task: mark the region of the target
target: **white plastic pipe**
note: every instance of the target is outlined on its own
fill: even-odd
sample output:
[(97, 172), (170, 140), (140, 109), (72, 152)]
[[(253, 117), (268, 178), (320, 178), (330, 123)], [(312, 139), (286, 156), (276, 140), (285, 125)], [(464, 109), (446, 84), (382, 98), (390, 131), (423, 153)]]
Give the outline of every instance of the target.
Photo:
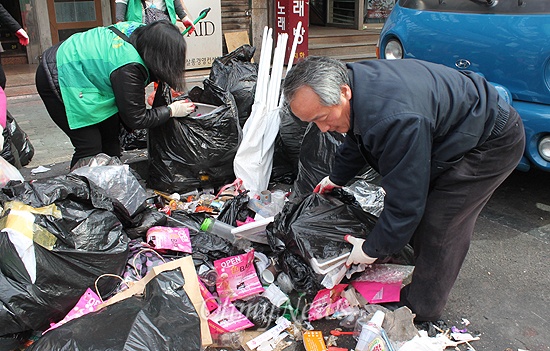
[(278, 62), (276, 68), (275, 75), (274, 94), (274, 98), (270, 107), (271, 109), (275, 109), (277, 107), (280, 96), (280, 91), (282, 74), (284, 67), (284, 61), (286, 50), (288, 39), (288, 34), (283, 32), (281, 40), (281, 48), (279, 54)]
[[(289, 54), (288, 60), (287, 67), (285, 75), (286, 76), (290, 70), (292, 68), (298, 42), (298, 38), (299, 38), (302, 27), (302, 23), (303, 22), (299, 21), (295, 30), (294, 31), (293, 43), (291, 49), (290, 56)], [(283, 96), (282, 92), (278, 103), (278, 107), (281, 107), (283, 103), (284, 99), (284, 94)]]
[(265, 49), (267, 41), (268, 32), (268, 28), (269, 27), (265, 26), (263, 32), (261, 50), (260, 55), (260, 59), (258, 65), (258, 73), (255, 92), (254, 101), (259, 101), (259, 98), (261, 93), (261, 89), (259, 88), (263, 83), (263, 74), (262, 76), (263, 61), (265, 61)]

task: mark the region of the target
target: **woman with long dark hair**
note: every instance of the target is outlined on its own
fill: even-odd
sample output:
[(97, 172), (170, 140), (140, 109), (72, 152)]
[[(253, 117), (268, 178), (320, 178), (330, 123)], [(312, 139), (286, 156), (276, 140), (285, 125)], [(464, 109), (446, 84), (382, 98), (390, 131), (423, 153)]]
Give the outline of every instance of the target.
[(100, 27), (72, 35), (65, 41), (47, 49), (44, 53), (36, 74), (36, 87), (51, 118), (70, 138), (75, 150), (71, 163), (71, 168), (80, 159), (104, 153), (110, 156), (121, 156), (121, 148), (119, 139), (120, 123), (129, 130), (154, 127), (163, 124), (171, 117), (184, 117), (193, 111), (194, 105), (188, 102), (178, 101), (167, 105), (147, 110), (144, 99), (146, 86), (153, 81), (161, 81), (183, 91), (186, 53), (186, 42), (176, 26), (165, 19), (148, 25), (135, 22), (123, 22), (107, 27)]

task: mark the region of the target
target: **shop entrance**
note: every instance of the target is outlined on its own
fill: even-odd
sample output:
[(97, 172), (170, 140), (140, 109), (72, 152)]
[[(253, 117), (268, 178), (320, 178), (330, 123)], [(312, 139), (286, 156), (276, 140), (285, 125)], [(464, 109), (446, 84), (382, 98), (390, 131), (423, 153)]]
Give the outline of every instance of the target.
[(66, 39), (71, 35), (78, 32), (82, 32), (94, 27), (102, 26), (103, 22), (101, 8), (101, 0), (47, 0), (52, 40), (52, 44), (55, 44)]
[(389, 14), (394, 4), (395, 0), (310, 0), (310, 24), (356, 29), (360, 30), (370, 23), (383, 23)]

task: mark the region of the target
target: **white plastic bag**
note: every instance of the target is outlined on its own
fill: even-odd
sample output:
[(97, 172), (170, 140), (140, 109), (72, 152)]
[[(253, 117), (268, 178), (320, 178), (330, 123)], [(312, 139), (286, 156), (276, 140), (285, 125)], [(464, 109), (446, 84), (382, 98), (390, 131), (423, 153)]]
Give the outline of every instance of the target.
[[(24, 183), (24, 178), (16, 167), (12, 165), (7, 161), (4, 158), (0, 157), (0, 188), (5, 187), (7, 183), (11, 180), (18, 180)], [(0, 133), (1, 136), (1, 130)]]

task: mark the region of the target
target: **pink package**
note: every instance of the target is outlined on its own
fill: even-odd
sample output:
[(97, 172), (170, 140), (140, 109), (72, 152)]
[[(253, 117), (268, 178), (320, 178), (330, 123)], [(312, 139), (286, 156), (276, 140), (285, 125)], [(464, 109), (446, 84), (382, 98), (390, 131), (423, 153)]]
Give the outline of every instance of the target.
[(188, 228), (180, 227), (170, 227), (154, 226), (147, 231), (146, 238), (147, 245), (156, 250), (170, 250), (188, 253), (192, 253), (191, 241)]
[(199, 286), (201, 295), (203, 298), (206, 304), (206, 306), (209, 312), (211, 312), (217, 309), (219, 305), (215, 298), (206, 287), (199, 277), (198, 282), (199, 280)]
[(50, 328), (43, 332), (43, 334), (64, 324), (71, 320), (75, 319), (91, 312), (96, 311), (98, 305), (102, 302), (100, 298), (89, 287), (81, 297), (77, 303), (62, 320), (56, 323), (51, 323)]
[(365, 299), (368, 303), (375, 304), (390, 302), (396, 302), (400, 300), (400, 296), (401, 282), (393, 283), (385, 283), (362, 281), (353, 281), (351, 284)]
[(375, 264), (368, 268), (355, 280), (351, 284), (369, 303), (374, 304), (389, 302), (395, 302), (400, 300), (400, 292), (403, 280), (412, 273), (414, 267), (412, 266), (389, 264)]
[(337, 311), (345, 309), (349, 307), (349, 302), (345, 298), (341, 296), (342, 291), (349, 285), (346, 284), (338, 284), (332, 289), (323, 289), (318, 292), (313, 301), (309, 310), (308, 315), (309, 321), (317, 320), (333, 314)]
[(228, 300), (224, 300), (220, 307), (208, 317), (208, 324), (212, 334), (221, 334), (229, 332), (233, 332), (243, 330), (255, 325), (249, 320)]
[(214, 265), (218, 275), (216, 283), (216, 287), (218, 294), (222, 300), (227, 299), (233, 300), (240, 299), (263, 292), (264, 290), (260, 282), (253, 264), (254, 256), (254, 249), (249, 252), (244, 254), (229, 257), (214, 261)]

